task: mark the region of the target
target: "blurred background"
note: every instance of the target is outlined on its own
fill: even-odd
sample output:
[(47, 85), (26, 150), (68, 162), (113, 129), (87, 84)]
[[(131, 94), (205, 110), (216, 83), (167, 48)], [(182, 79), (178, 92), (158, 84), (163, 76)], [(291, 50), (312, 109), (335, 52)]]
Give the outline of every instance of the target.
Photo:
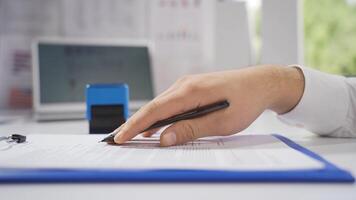
[(301, 64), (327, 72), (349, 76), (356, 75), (356, 0), (248, 0), (242, 1), (194, 0), (0, 0), (0, 109), (29, 109), (32, 105), (32, 64), (31, 45), (33, 40), (40, 37), (104, 39), (143, 39), (151, 41), (154, 45), (153, 55), (152, 53), (156, 94), (161, 92), (182, 75), (187, 74), (238, 68), (250, 65), (269, 63), (274, 64)]

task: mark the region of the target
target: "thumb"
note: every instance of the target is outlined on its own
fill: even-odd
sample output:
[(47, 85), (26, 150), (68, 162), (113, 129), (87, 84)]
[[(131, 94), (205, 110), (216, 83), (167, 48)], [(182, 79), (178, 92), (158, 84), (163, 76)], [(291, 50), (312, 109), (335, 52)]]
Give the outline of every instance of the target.
[(199, 119), (196, 119), (192, 120), (186, 120), (178, 122), (165, 129), (160, 138), (160, 145), (164, 147), (175, 145), (183, 144), (187, 142), (192, 141), (201, 137), (204, 137), (204, 129), (202, 129), (202, 125), (203, 121)]

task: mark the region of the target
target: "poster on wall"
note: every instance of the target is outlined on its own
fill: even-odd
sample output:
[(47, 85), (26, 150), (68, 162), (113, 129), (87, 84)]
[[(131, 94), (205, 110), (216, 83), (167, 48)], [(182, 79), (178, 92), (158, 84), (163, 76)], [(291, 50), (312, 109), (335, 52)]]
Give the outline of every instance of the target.
[(58, 36), (59, 32), (58, 11), (58, 1), (36, 0), (0, 0), (0, 22), (1, 26), (0, 33), (0, 76), (2, 84), (0, 84), (0, 108), (30, 108), (32, 105), (32, 86), (31, 47), (32, 38), (43, 36)]

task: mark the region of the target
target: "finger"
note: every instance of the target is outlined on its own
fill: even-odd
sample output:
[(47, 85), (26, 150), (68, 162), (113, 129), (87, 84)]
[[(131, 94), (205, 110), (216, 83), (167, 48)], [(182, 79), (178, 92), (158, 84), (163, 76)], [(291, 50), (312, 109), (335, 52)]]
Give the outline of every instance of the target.
[[(208, 136), (219, 135), (227, 131), (222, 128), (223, 127), (221, 117), (219, 121), (219, 119), (223, 114), (223, 112), (217, 111), (221, 113), (213, 113), (209, 115), (202, 117), (194, 119), (181, 121), (176, 123), (169, 127), (161, 134), (160, 141), (160, 145), (166, 147), (164, 146), (169, 146), (183, 144), (187, 142), (195, 140), (199, 138)], [(220, 123), (220, 129), (217, 124)]]
[[(172, 85), (171, 87), (163, 92), (157, 97), (156, 98), (162, 97), (168, 95), (172, 92), (174, 91), (175, 87), (175, 85)], [(141, 134), (145, 137), (149, 137), (153, 135), (153, 134), (159, 130), (159, 128), (157, 129), (155, 129), (146, 133), (147, 132), (145, 132)], [(125, 124), (125, 123), (121, 125), (112, 132), (113, 134), (114, 132), (116, 136), (122, 128)]]
[(193, 96), (192, 94), (190, 98), (185, 98), (183, 94), (177, 93), (173, 93), (163, 97), (155, 99), (142, 108), (128, 120), (115, 137), (114, 139), (115, 143), (121, 144), (133, 138), (143, 130), (151, 125), (157, 121), (167, 118), (198, 106), (199, 103)]
[(160, 129), (161, 128), (154, 128), (156, 129), (149, 130), (145, 132), (142, 133), (143, 137), (150, 137), (154, 134), (158, 132)]

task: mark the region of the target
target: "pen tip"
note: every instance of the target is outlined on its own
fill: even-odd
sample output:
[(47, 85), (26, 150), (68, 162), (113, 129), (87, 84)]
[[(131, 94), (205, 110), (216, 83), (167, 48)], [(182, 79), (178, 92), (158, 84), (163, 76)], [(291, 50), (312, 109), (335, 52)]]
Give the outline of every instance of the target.
[(99, 143), (104, 142), (108, 141), (107, 140), (107, 138), (103, 138), (105, 139), (100, 140)]

